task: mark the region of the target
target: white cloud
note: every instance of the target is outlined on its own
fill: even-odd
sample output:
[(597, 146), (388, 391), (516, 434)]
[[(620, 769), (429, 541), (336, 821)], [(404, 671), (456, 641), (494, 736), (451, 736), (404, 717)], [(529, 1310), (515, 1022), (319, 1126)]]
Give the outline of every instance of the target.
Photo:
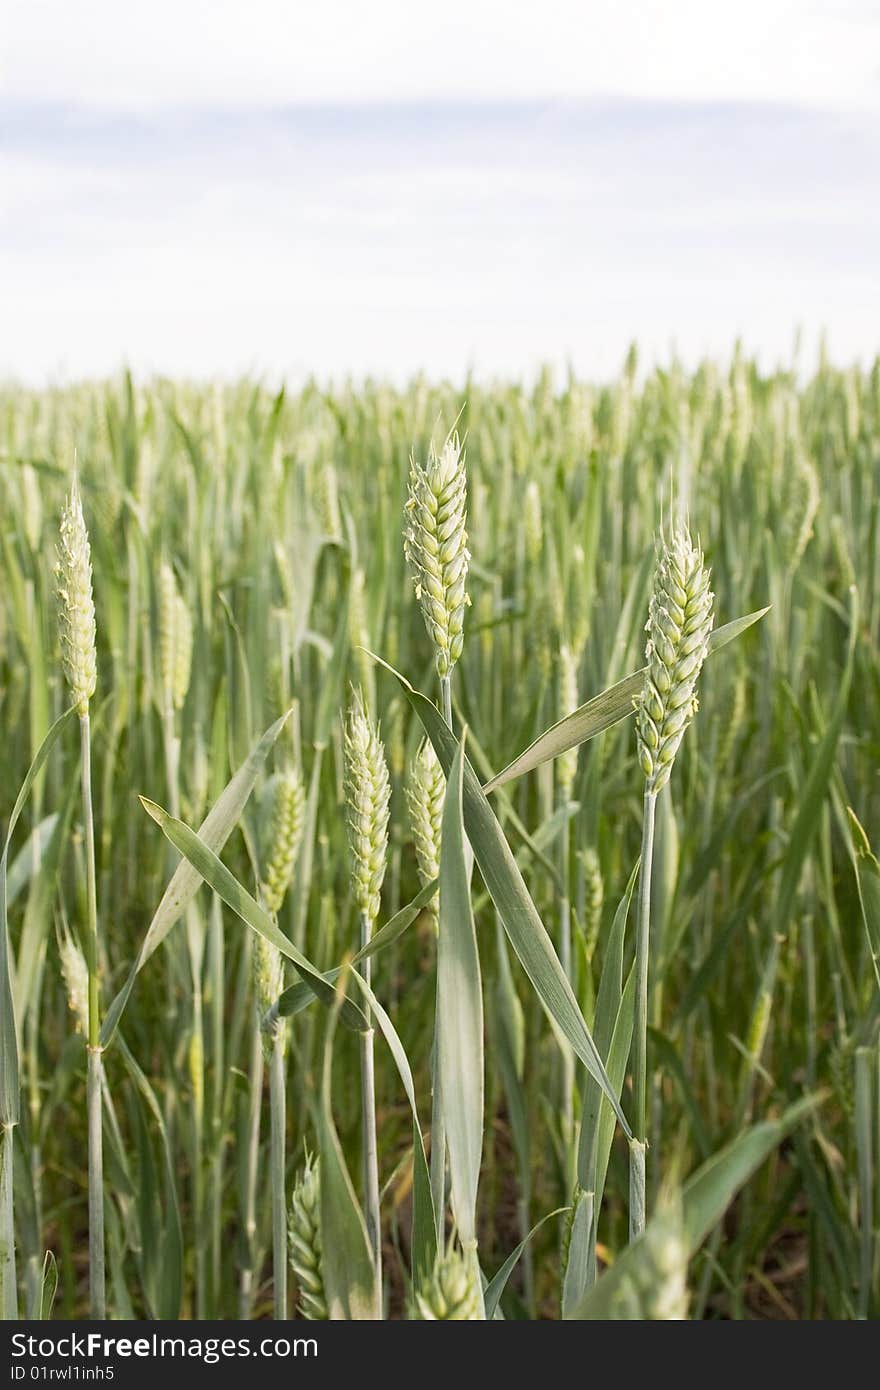
[(612, 92), (640, 98), (778, 101), (842, 107), (880, 105), (880, 15), (875, 5), (817, 0), (741, 0), (723, 5), (709, 0), (444, 0), (440, 5), (422, 0), (203, 0), (151, 0), (150, 4), (120, 5), (118, 0), (6, 0), (0, 56), (0, 89), (6, 99), (73, 102), (93, 106), (139, 108), (166, 105), (284, 105), (293, 103), (464, 99), (475, 101), (553, 96), (581, 97)]
[(112, 373), (126, 360), (138, 371), (206, 376), (253, 369), (270, 374), (389, 374), (400, 380), (419, 369), (459, 378), (470, 362), (484, 374), (531, 372), (541, 360), (572, 361), (584, 372), (601, 375), (615, 369), (632, 337), (639, 339), (646, 359), (665, 355), (673, 341), (689, 361), (705, 350), (724, 357), (738, 334), (770, 362), (787, 357), (798, 324), (813, 336), (828, 326), (833, 349), (846, 359), (876, 351), (880, 306), (875, 250), (880, 232), (880, 197), (866, 170), (880, 166), (880, 123), (875, 116), (802, 114), (707, 106), (663, 112), (620, 101), (584, 107), (549, 104), (538, 119), (501, 109), (477, 116), (379, 111), (372, 116), (229, 115), (186, 123), (173, 114), (125, 123), (110, 115), (76, 124), (57, 116), (32, 130), (26, 123), (0, 156), (0, 302), (3, 306), (0, 373), (27, 379)]
[(874, 170), (880, 167), (880, 13), (874, 3), (791, 0), (528, 0), (249, 0), (160, 0), (124, 8), (115, 0), (6, 0), (1, 46), (0, 234), (1, 372), (28, 379), (113, 372), (126, 359), (138, 370), (203, 375), (238, 371), (407, 374), (420, 368), (459, 376), (470, 361), (485, 373), (530, 371), (544, 358), (604, 374), (637, 336), (647, 357), (664, 355), (673, 339), (690, 360), (707, 350), (724, 355), (737, 333), (771, 360), (787, 355), (796, 326), (830, 329), (832, 347), (846, 358), (876, 350), (880, 295), (875, 263), (880, 207)]

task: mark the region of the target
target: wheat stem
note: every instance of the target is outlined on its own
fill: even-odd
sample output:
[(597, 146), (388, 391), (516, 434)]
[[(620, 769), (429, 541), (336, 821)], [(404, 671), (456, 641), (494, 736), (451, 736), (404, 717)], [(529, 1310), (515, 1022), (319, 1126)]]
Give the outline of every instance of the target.
[(239, 1292), (239, 1316), (241, 1320), (249, 1320), (252, 1314), (256, 1269), (256, 1194), (258, 1175), (259, 1142), (264, 1066), (263, 1046), (259, 1021), (254, 1010), (251, 1032), (251, 1051), (249, 1073), (250, 1082), (247, 1139), (243, 1188), (244, 1194), (242, 1218), (244, 1241), (244, 1249)]
[(92, 793), (90, 720), (87, 706), (80, 718), (82, 805), (86, 862), (87, 896), (86, 962), (88, 973), (88, 1072), (87, 1076), (90, 1291), (91, 1318), (100, 1320), (106, 1318), (106, 1296), (103, 1188), (103, 1135), (102, 1131), (100, 1019), (98, 974), (99, 962), (94, 825)]
[(874, 1050), (868, 1047), (857, 1047), (855, 1054), (855, 1122), (859, 1199), (859, 1252), (858, 1318), (865, 1321), (870, 1315), (874, 1263), (873, 1172), (874, 1168), (872, 1122), (872, 1099), (874, 1060)]
[(287, 1219), (285, 1180), (286, 1081), (284, 1031), (277, 1031), (273, 1042), (270, 1064), (270, 1139), (273, 1230), (273, 1273), (274, 1315), (276, 1320), (287, 1319)]
[[(390, 780), (385, 753), (378, 732), (367, 715), (362, 693), (357, 692), (349, 712), (345, 730), (345, 784), (347, 793), (349, 838), (353, 864), (353, 887), (357, 905), (361, 948), (369, 942), (380, 905), (380, 898), (387, 862)], [(373, 1030), (369, 1026), (360, 1036), (360, 1049), (363, 1161), (365, 1206), (368, 1232), (374, 1256), (377, 1287), (381, 1288), (381, 1227), (378, 1170)], [(369, 961), (364, 977), (368, 985), (372, 982)]]
[(103, 1063), (101, 1050), (90, 1046), (88, 1050), (87, 1077), (88, 1152), (89, 1264), (90, 1292), (90, 1313), (93, 1320), (106, 1319), (106, 1292), (104, 1236), (102, 1092)]
[[(440, 1046), (439, 971), (435, 993), (435, 1029), (432, 1053), (432, 1097), (430, 1177), (438, 1245), (442, 1243), (445, 1226), (445, 1213), (447, 1156), (446, 1129), (440, 1075)], [(451, 674), (439, 678), (441, 712), (446, 723), (452, 728)]]
[(18, 1320), (18, 1307), (15, 1246), (13, 1184), (14, 1124), (3, 1124), (0, 1145), (0, 1320)]
[(635, 1010), (633, 1040), (633, 1139), (630, 1145), (630, 1240), (635, 1239), (645, 1227), (645, 1202), (646, 1136), (648, 977), (650, 945), (650, 904), (655, 824), (656, 793), (647, 788), (644, 795), (641, 855), (636, 929), (635, 982)]
[[(374, 1054), (374, 1029), (370, 1027), (359, 1035), (360, 1045), (363, 1161), (366, 1221), (375, 1264), (377, 1287), (381, 1289), (381, 1232), (376, 1115)], [(371, 922), (367, 914), (361, 914), (360, 942), (362, 948), (368, 944), (371, 933)], [(371, 988), (371, 961), (368, 957), (362, 964), (362, 974), (367, 986)], [(367, 1007), (367, 1021), (371, 1024), (371, 1014)]]

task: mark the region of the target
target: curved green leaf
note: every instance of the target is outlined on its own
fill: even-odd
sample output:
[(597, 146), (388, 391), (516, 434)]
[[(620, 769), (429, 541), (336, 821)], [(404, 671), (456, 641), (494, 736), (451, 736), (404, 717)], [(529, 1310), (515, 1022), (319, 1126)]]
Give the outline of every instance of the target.
[(7, 909), (12, 906), (23, 889), (40, 869), (43, 857), (58, 820), (58, 812), (45, 817), (33, 831), (28, 840), (9, 867), (7, 879)]
[(377, 1320), (380, 1316), (380, 1292), (365, 1222), (346, 1164), (332, 1115), (332, 1053), (336, 1022), (342, 1002), (341, 994), (330, 1013), (325, 1044), (319, 1112), (321, 1187), (322, 1269), (330, 1320)]
[(625, 1249), (611, 1267), (573, 1308), (563, 1316), (572, 1320), (638, 1320), (681, 1319), (685, 1316), (687, 1251), (680, 1200), (667, 1201), (666, 1205), (650, 1223), (640, 1238)]
[(0, 862), (0, 1108), (0, 1126), (16, 1125), (19, 1119), (19, 1058), (15, 1011), (13, 997), (11, 955), (8, 931), (7, 900), (8, 857), (13, 833), (31, 789), (47, 759), (52, 748), (77, 712), (73, 705), (51, 727), (34, 757), (21, 788), (10, 816)]
[(821, 1103), (822, 1094), (814, 1094), (803, 1098), (785, 1110), (779, 1118), (758, 1123), (740, 1135), (729, 1145), (704, 1163), (685, 1183), (682, 1193), (685, 1232), (689, 1254), (693, 1255), (723, 1216), (735, 1194), (749, 1179), (758, 1167), (795, 1127)]
[(453, 1211), (462, 1243), (467, 1247), (476, 1241), (476, 1208), (483, 1139), (484, 1063), (482, 990), (479, 956), (471, 905), (462, 811), (463, 743), (458, 743), (446, 788), (442, 827), (438, 951), (438, 1015), (440, 1083), (449, 1159)]
[[(112, 1039), (131, 993), (137, 975), (179, 919), (199, 888), (203, 876), (184, 858), (174, 872), (163, 894), (125, 983), (112, 1002), (102, 1023), (101, 1042), (105, 1049)], [(291, 714), (287, 711), (267, 729), (246, 759), (230, 780), (202, 823), (198, 833), (204, 845), (215, 854), (220, 852), (238, 821), (268, 755)]]
[[(557, 954), (527, 889), (520, 870), (471, 765), (465, 757), (463, 767), (463, 809), (465, 830), (485, 883), (513, 947), (540, 1000), (578, 1056), (602, 1088), (628, 1138), (631, 1131)], [(459, 744), (435, 706), (387, 663), (375, 658), (396, 678), (430, 738), (447, 779)]]
[(484, 1290), (485, 1320), (493, 1320), (501, 1298), (511, 1275), (529, 1242), (547, 1221), (566, 1212), (569, 1208), (561, 1207), (548, 1213), (537, 1222), (507, 1258)]
[[(646, 668), (641, 668), (597, 695), (548, 729), (504, 769), (485, 784), (484, 791), (489, 794), (506, 783), (525, 774), (545, 762), (591, 739), (634, 712), (633, 702), (642, 690)], [(714, 631), (709, 639), (709, 655), (719, 650), (764, 616), (770, 609), (766, 607), (733, 621)]]
[(852, 853), (856, 875), (862, 916), (875, 975), (880, 986), (880, 864), (871, 850), (867, 835), (851, 807), (847, 808), (852, 844)]
[(413, 1121), (413, 1155), (412, 1275), (415, 1280), (432, 1267), (436, 1256), (436, 1229), (429, 1171), (416, 1104), (414, 1080), (406, 1052), (389, 1016), (361, 975), (355, 970), (351, 970), (352, 976), (367, 998), (372, 1014), (390, 1050), (405, 1090)]
[[(269, 915), (192, 829), (146, 798), (140, 797), (142, 805), (173, 845), (186, 859), (193, 869), (244, 922), (273, 945), (296, 966), (305, 983), (322, 1003), (332, 1007), (335, 996), (334, 987), (325, 978), (284, 934)], [(345, 999), (342, 1006), (342, 1018), (346, 1025), (362, 1032), (369, 1026), (362, 1012), (353, 1002)]]
[(164, 1166), (170, 1219), (160, 1236), (159, 1255), (162, 1276), (156, 1291), (157, 1304), (156, 1317), (167, 1320), (176, 1320), (180, 1315), (183, 1285), (183, 1236), (177, 1192), (175, 1168), (164, 1118), (153, 1088), (121, 1036), (118, 1041), (120, 1053), (138, 1094), (148, 1110), (159, 1136)]

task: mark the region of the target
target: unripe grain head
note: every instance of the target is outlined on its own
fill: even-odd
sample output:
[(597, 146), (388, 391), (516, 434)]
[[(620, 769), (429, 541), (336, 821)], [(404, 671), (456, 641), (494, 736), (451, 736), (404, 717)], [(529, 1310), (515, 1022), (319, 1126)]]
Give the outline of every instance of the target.
[(279, 912), (290, 884), (305, 821), (305, 794), (301, 779), (296, 771), (289, 769), (275, 774), (266, 784), (261, 801), (261, 843), (262, 895), (267, 908), (273, 915)]
[(76, 477), (69, 498), (62, 511), (56, 569), (60, 634), (63, 669), (80, 717), (87, 715), (90, 700), (95, 691), (97, 675), (95, 610), (93, 601), (90, 547)]
[(713, 597), (701, 549), (692, 542), (686, 526), (676, 527), (668, 541), (662, 540), (649, 608), (646, 676), (643, 691), (637, 702), (637, 733), (639, 756), (649, 791), (658, 792), (668, 781), (677, 750), (697, 707), (696, 684), (707, 650), (713, 619)]
[(299, 1289), (298, 1311), (306, 1320), (327, 1320), (328, 1315), (323, 1275), (322, 1244), (320, 1217), (320, 1161), (307, 1156), (305, 1165), (296, 1182), (291, 1202), (288, 1225), (289, 1258)]
[[(559, 658), (559, 717), (564, 718), (578, 708), (579, 700), (578, 695), (577, 662), (572, 650), (566, 643), (560, 647)], [(579, 750), (577, 745), (562, 753), (557, 760), (558, 773), (560, 789), (565, 800), (570, 800), (577, 771)]]
[(412, 459), (406, 508), (405, 552), (413, 573), (416, 595), (420, 603), (425, 623), (434, 646), (437, 671), (441, 678), (448, 676), (462, 653), (464, 614), (470, 600), (465, 589), (470, 556), (467, 547), (467, 490), (464, 460), (457, 434), (453, 433), (447, 439), (438, 456), (432, 444), (425, 466)]
[(457, 1247), (451, 1247), (448, 1251), (438, 1257), (430, 1274), (411, 1296), (409, 1311), (409, 1320), (481, 1320), (481, 1304), (474, 1268)]
[(61, 968), (70, 1010), (73, 1015), (77, 1031), (84, 1037), (88, 1037), (88, 972), (84, 954), (69, 931), (65, 930), (58, 940)]
[(162, 562), (159, 577), (159, 645), (160, 670), (165, 708), (180, 710), (185, 702), (190, 682), (193, 638), (192, 621), (187, 604), (180, 593), (174, 573), (170, 565)]
[(445, 792), (445, 778), (435, 751), (429, 740), (425, 738), (411, 764), (405, 792), (412, 836), (415, 847), (419, 877), (424, 887), (439, 876), (442, 820)]
[(345, 763), (345, 783), (350, 844), (353, 862), (353, 887), (359, 914), (374, 922), (379, 912), (381, 890), (386, 867), (390, 797), (390, 779), (382, 743), (378, 731), (367, 715), (362, 694), (356, 692), (346, 720), (344, 743)]
[(598, 853), (594, 847), (588, 846), (583, 853), (584, 879), (584, 930), (587, 958), (592, 961), (601, 927), (604, 898), (604, 882)]
[(261, 935), (257, 935), (254, 944), (252, 961), (256, 1004), (260, 1021), (263, 1047), (267, 1061), (277, 1038), (286, 1039), (286, 1019), (274, 1017), (268, 1024), (265, 1020), (267, 1013), (277, 1001), (284, 989), (284, 964), (282, 955), (278, 948)]

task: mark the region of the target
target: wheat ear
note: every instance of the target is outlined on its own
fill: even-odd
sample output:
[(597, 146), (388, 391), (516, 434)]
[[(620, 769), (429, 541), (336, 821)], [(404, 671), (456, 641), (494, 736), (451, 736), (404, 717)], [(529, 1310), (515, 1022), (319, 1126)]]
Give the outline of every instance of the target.
[(106, 1317), (106, 1287), (104, 1233), (102, 1100), (103, 1078), (98, 976), (99, 960), (94, 819), (92, 799), (91, 746), (89, 703), (95, 691), (97, 678), (96, 626), (93, 596), (90, 544), (76, 476), (63, 509), (60, 524), (56, 571), (62, 665), (79, 716), (80, 730), (82, 811), (86, 855), (87, 905), (86, 961), (88, 980), (87, 1083), (89, 1251), (90, 1307), (93, 1320)]
[(299, 774), (291, 768), (274, 775), (266, 784), (261, 801), (261, 837), (262, 893), (267, 909), (275, 915), (279, 912), (291, 882), (296, 858), (302, 836), (305, 818), (305, 791)]
[(406, 557), (412, 569), (416, 593), (427, 629), (435, 650), (436, 669), (441, 680), (448, 678), (462, 651), (465, 610), (470, 601), (465, 588), (470, 556), (467, 547), (467, 485), (464, 458), (457, 434), (452, 432), (437, 455), (432, 443), (426, 465), (412, 457), (404, 536)]
[(650, 928), (650, 904), (656, 797), (668, 781), (681, 740), (697, 708), (696, 685), (707, 652), (713, 617), (713, 597), (701, 549), (692, 540), (686, 526), (679, 525), (661, 543), (649, 608), (646, 676), (637, 705), (637, 736), (639, 756), (645, 782), (636, 942), (636, 990), (633, 1044), (633, 1138), (630, 1144), (630, 1238), (640, 1235), (645, 1225), (645, 1186), (648, 979)]
[[(385, 754), (378, 731), (367, 714), (362, 693), (358, 691), (354, 696), (346, 721), (344, 742), (346, 791), (353, 888), (360, 920), (360, 943), (362, 948), (368, 943), (380, 905), (380, 896), (386, 868), (391, 785)], [(373, 1031), (371, 1026), (360, 1034), (364, 1183), (367, 1224), (375, 1263), (377, 1286), (381, 1288), (381, 1234), (376, 1121)], [(369, 958), (363, 962), (362, 972), (367, 986), (371, 984), (371, 963)]]
[(454, 1246), (438, 1257), (430, 1274), (411, 1295), (409, 1309), (409, 1320), (482, 1320), (482, 1300), (477, 1284), (477, 1272), (473, 1264)]
[(328, 1315), (323, 1275), (322, 1240), (320, 1218), (320, 1161), (307, 1156), (305, 1166), (298, 1178), (292, 1196), (289, 1215), (289, 1260), (297, 1282), (299, 1293), (298, 1310), (306, 1320), (328, 1320)]

